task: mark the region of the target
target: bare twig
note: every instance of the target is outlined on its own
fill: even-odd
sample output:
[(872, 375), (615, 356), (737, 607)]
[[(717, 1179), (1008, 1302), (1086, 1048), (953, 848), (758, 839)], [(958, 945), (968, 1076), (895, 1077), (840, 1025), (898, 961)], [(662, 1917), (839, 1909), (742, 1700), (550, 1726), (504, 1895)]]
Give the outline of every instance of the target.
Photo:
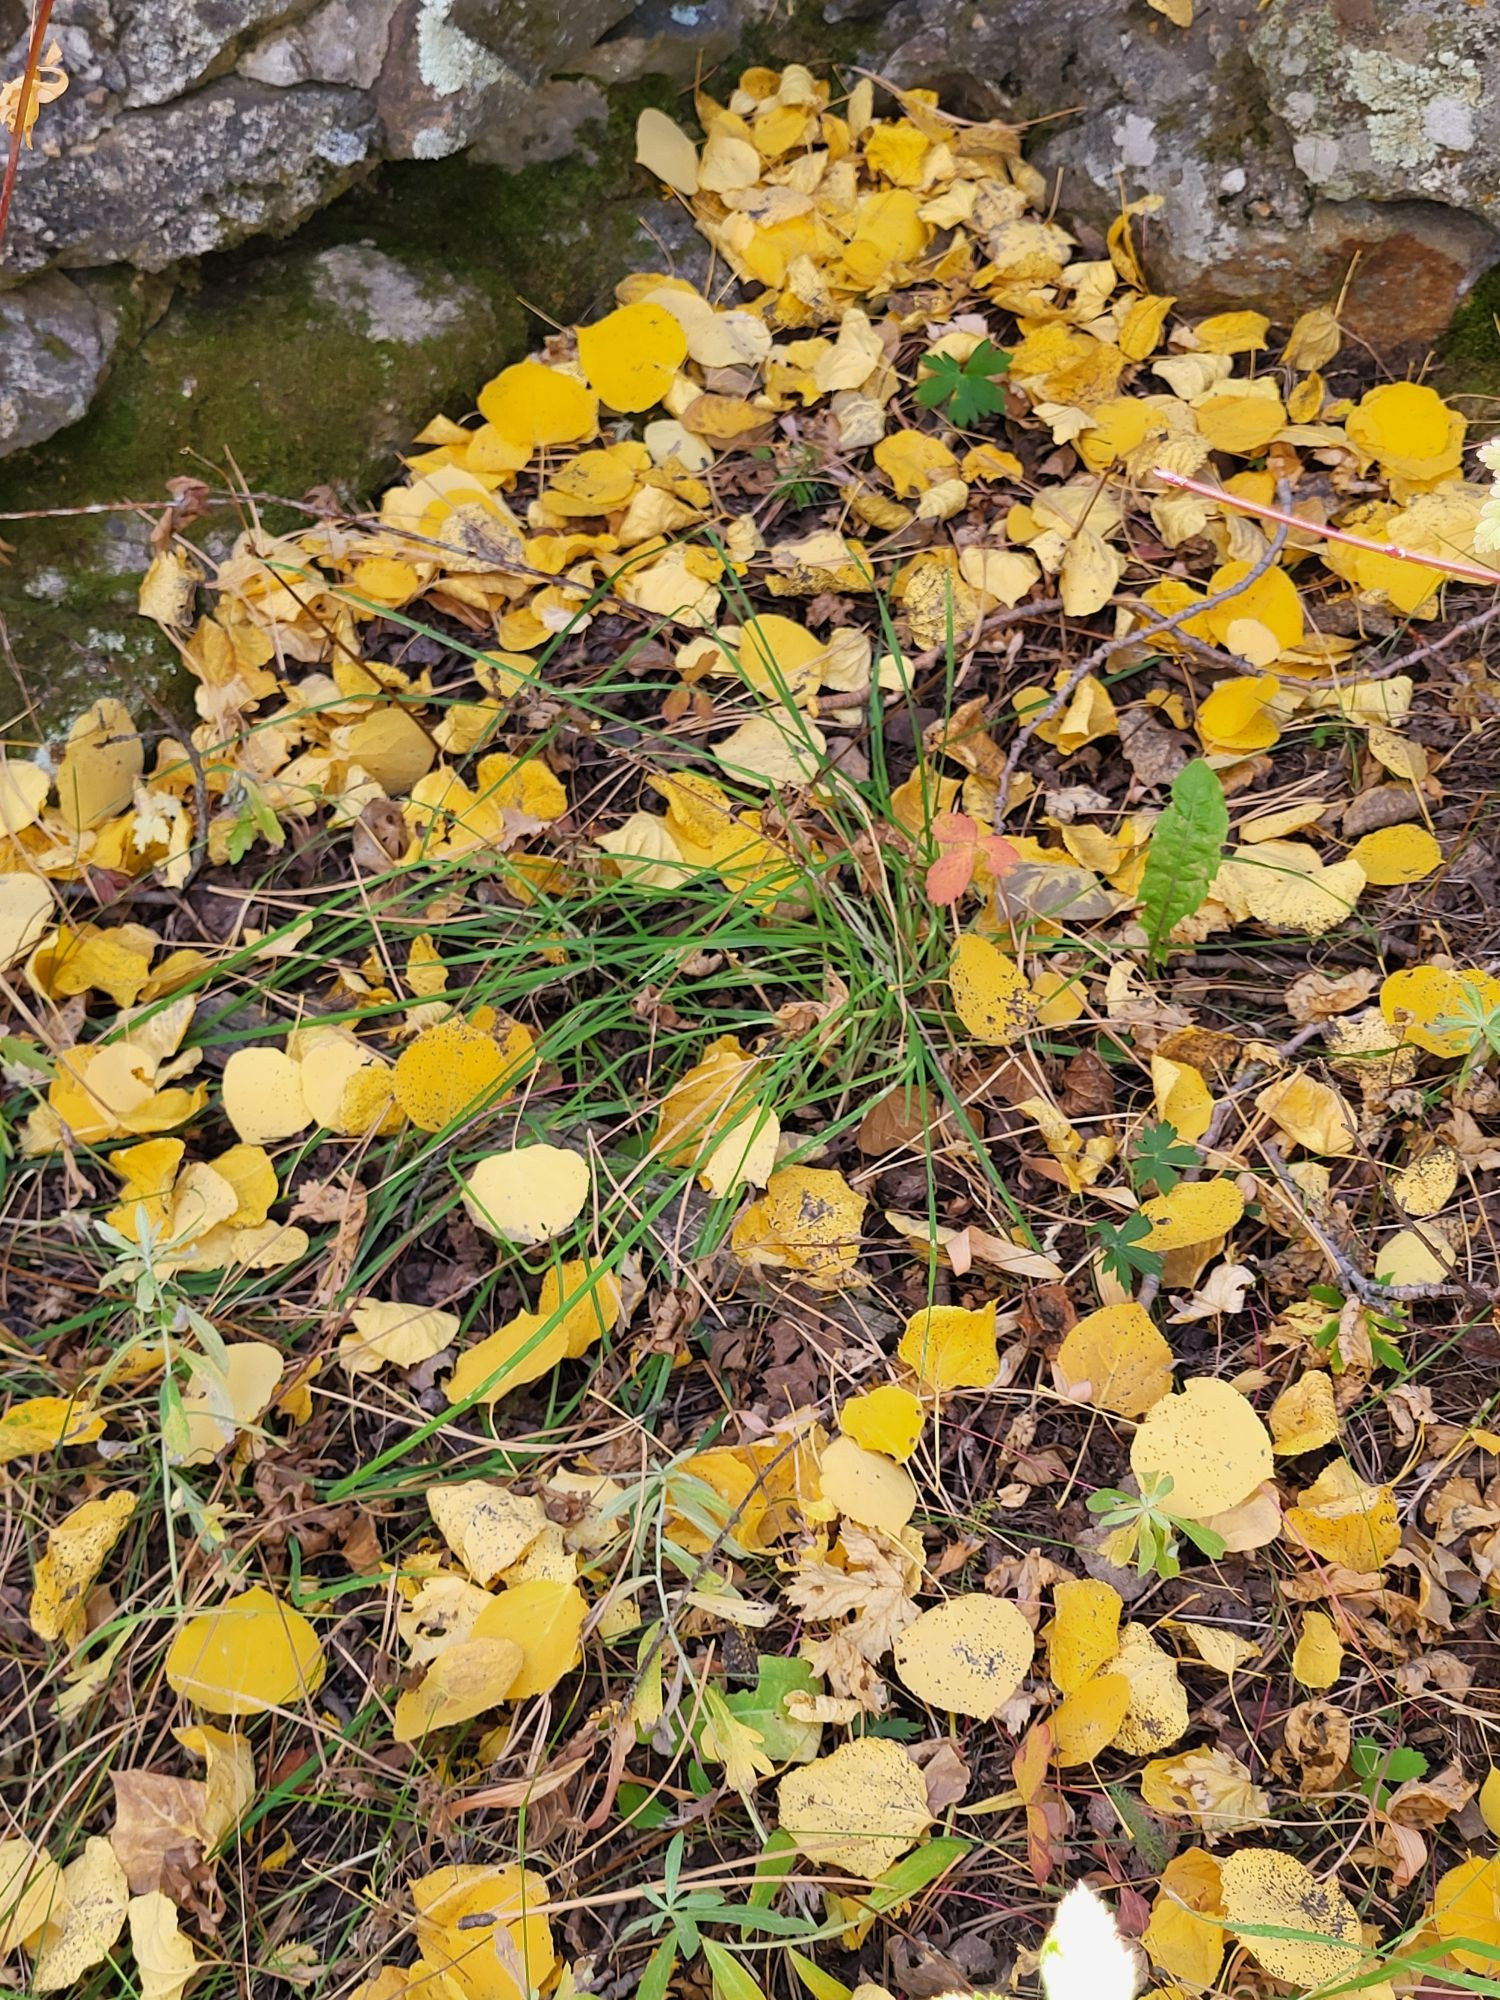
[(0, 185), (0, 250), (2, 250), (20, 164), (21, 151), (27, 128), (27, 116), (38, 81), (46, 30), (52, 12), (53, 0), (38, 0), (16, 111), (15, 123), (12, 130), (3, 181)]
[[(1240, 595), (1276, 564), (1295, 518), (1288, 515), (1249, 570), (1232, 584), (1129, 633), (1106, 640), (1087, 654), (1069, 673), (1050, 699), (1022, 724), (1010, 746), (997, 788), (996, 813), (998, 818), (1008, 802), (1009, 786), (1024, 750), (1037, 728), (1061, 713), (1085, 678), (1119, 651), (1181, 628), (1181, 623)], [(1284, 482), (1277, 489), (1279, 498), (1286, 495), (1287, 489)]]
[(1500, 585), (1500, 571), (1476, 563), (1410, 550), (1397, 544), (1381, 542), (1323, 524), (1291, 512), (1280, 489), (1274, 506), (1258, 503), (1227, 492), (1218, 487), (1163, 468), (1155, 468), (1152, 476), (1171, 487), (1189, 492), (1239, 513), (1280, 524), (1286, 531), (1295, 528), (1319, 539), (1335, 541), (1355, 548), (1488, 585)]
[(1282, 1153), (1272, 1141), (1264, 1138), (1260, 1143), (1261, 1152), (1300, 1223), (1328, 1260), (1346, 1295), (1357, 1298), (1366, 1306), (1376, 1307), (1389, 1302), (1411, 1301), (1451, 1297), (1474, 1297), (1474, 1287), (1453, 1283), (1424, 1283), (1392, 1286), (1364, 1276), (1311, 1213)]

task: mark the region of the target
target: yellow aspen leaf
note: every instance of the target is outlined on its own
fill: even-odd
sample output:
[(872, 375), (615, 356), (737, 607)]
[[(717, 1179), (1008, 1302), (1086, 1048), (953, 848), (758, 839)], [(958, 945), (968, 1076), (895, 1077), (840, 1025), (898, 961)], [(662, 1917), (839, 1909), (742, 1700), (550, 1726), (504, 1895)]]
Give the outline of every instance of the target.
[(42, 876), (13, 871), (0, 874), (0, 967), (7, 966), (33, 949), (46, 933), (54, 919), (55, 910), (53, 890)]
[(523, 1663), (505, 1696), (509, 1700), (522, 1700), (551, 1691), (582, 1659), (581, 1632), (588, 1605), (572, 1583), (540, 1579), (507, 1587), (477, 1616), (471, 1637), (513, 1639), (522, 1649)]
[(531, 360), (506, 368), (480, 390), (476, 403), (482, 417), (509, 442), (529, 448), (571, 443), (591, 438), (597, 429), (597, 400), (592, 390), (575, 376)]
[(1267, 1419), (1276, 1456), (1296, 1456), (1319, 1448), (1334, 1441), (1339, 1433), (1339, 1423), (1331, 1377), (1318, 1369), (1309, 1371), (1282, 1390), (1271, 1406)]
[(1203, 1849), (1188, 1849), (1172, 1857), (1164, 1868), (1142, 1944), (1153, 1965), (1191, 1988), (1209, 1988), (1215, 1984), (1222, 1964), (1226, 1938), (1222, 1924), (1214, 1919), (1222, 1915), (1220, 1871), (1218, 1861)]
[(1457, 1185), (1459, 1166), (1458, 1155), (1451, 1146), (1440, 1144), (1434, 1146), (1398, 1171), (1392, 1178), (1389, 1187), (1391, 1197), (1406, 1214), (1418, 1217), (1428, 1217), (1439, 1213), (1453, 1196)]
[(1057, 1370), (1070, 1394), (1085, 1391), (1090, 1405), (1129, 1417), (1140, 1417), (1171, 1390), (1172, 1351), (1143, 1306), (1127, 1300), (1087, 1315), (1066, 1332), (1057, 1355)]
[(891, 1536), (898, 1536), (915, 1511), (917, 1496), (911, 1477), (902, 1466), (879, 1453), (865, 1449), (846, 1434), (832, 1440), (823, 1451), (818, 1469), (822, 1497), (844, 1517)]
[(1398, 885), (1426, 879), (1442, 865), (1444, 857), (1440, 845), (1431, 833), (1421, 826), (1403, 825), (1378, 829), (1360, 838), (1351, 849), (1351, 857), (1362, 869), (1368, 882), (1381, 886)]
[(1144, 1802), (1158, 1812), (1187, 1819), (1213, 1839), (1270, 1822), (1271, 1816), (1268, 1793), (1253, 1784), (1247, 1767), (1234, 1754), (1219, 1748), (1189, 1750), (1171, 1758), (1152, 1760), (1142, 1772), (1141, 1794)]
[[(1102, 536), (1087, 527), (1078, 530), (1070, 540), (1059, 570), (1059, 589), (1065, 612), (1071, 617), (1092, 616), (1110, 602), (1124, 572), (1124, 557)], [(1095, 701), (1093, 705), (1098, 714), (1090, 720), (1102, 719), (1102, 705)], [(1114, 733), (1095, 727), (1094, 734)]]
[[(1319, 1881), (1303, 1863), (1285, 1852), (1266, 1848), (1243, 1848), (1221, 1863), (1221, 1890), (1227, 1925), (1251, 1956), (1267, 1972), (1303, 1991), (1346, 1980), (1359, 1970), (1363, 1934), (1358, 1914), (1333, 1879)], [(1266, 1936), (1262, 1929), (1295, 1932), (1297, 1936)]]
[[(237, 1203), (228, 1220), (237, 1227), (251, 1227), (265, 1222), (279, 1192), (275, 1169), (268, 1153), (259, 1145), (240, 1144), (229, 1148), (209, 1163), (216, 1174), (233, 1189)], [(157, 1140), (144, 1143), (154, 1146), (176, 1146), (181, 1152), (181, 1142)], [(117, 1165), (123, 1157), (118, 1151), (112, 1157), (112, 1165)], [(132, 1148), (132, 1153), (143, 1153), (145, 1148)]]
[(199, 1969), (199, 1959), (190, 1941), (180, 1933), (178, 1907), (160, 1890), (131, 1898), (126, 1910), (141, 2000), (180, 2000), (187, 1985)]
[(51, 785), (50, 776), (38, 764), (8, 759), (0, 753), (0, 832), (11, 837), (34, 825), (44, 809)]
[(1248, 1400), (1230, 1385), (1215, 1378), (1194, 1377), (1185, 1383), (1180, 1393), (1165, 1397), (1145, 1415), (1131, 1444), (1130, 1465), (1144, 1488), (1169, 1475), (1173, 1482), (1168, 1503), (1171, 1511), (1195, 1521), (1225, 1511), (1243, 1501), (1273, 1470), (1272, 1440)]
[(1491, 1833), (1500, 1838), (1500, 1770), (1491, 1765), (1480, 1787), (1477, 1801), (1479, 1810), (1486, 1826)]
[(1146, 1625), (1130, 1624), (1123, 1631), (1119, 1650), (1106, 1671), (1126, 1678), (1131, 1692), (1124, 1717), (1112, 1741), (1114, 1746), (1133, 1756), (1147, 1756), (1176, 1744), (1186, 1732), (1189, 1724), (1189, 1704), (1173, 1657), (1158, 1645)]
[(465, 1206), (477, 1226), (506, 1241), (529, 1248), (562, 1234), (580, 1215), (588, 1199), (592, 1179), (587, 1161), (571, 1149), (536, 1143), (489, 1155), (477, 1162), (463, 1182)]
[(62, 1909), (63, 1872), (48, 1854), (24, 1838), (0, 1839), (0, 1953), (7, 1953), (37, 1937)]
[(672, 119), (655, 107), (645, 107), (639, 114), (636, 127), (635, 160), (677, 192), (690, 197), (698, 191), (698, 149), (688, 134)]
[(248, 1144), (264, 1144), (296, 1135), (308, 1128), (314, 1120), (303, 1094), (300, 1065), (282, 1051), (264, 1046), (235, 1049), (225, 1065), (222, 1082), (223, 1112), (240, 1140)]
[(354, 1331), (341, 1339), (338, 1351), (339, 1361), (349, 1374), (376, 1374), (384, 1364), (409, 1369), (431, 1358), (456, 1339), (461, 1323), (459, 1316), (446, 1311), (365, 1297), (355, 1301), (349, 1312)]
[(1469, 1856), (1441, 1877), (1434, 1892), (1431, 1919), (1433, 1929), (1448, 1948), (1445, 1957), (1466, 1971), (1492, 1977), (1496, 1951), (1500, 1949), (1500, 1857)]
[(866, 1197), (856, 1192), (836, 1170), (796, 1166), (782, 1168), (771, 1174), (765, 1194), (746, 1209), (731, 1233), (731, 1249), (746, 1263), (794, 1269), (818, 1289), (836, 1289), (855, 1278)]
[(392, 1076), (396, 1100), (409, 1119), (423, 1131), (437, 1132), (468, 1113), (504, 1100), (521, 1076), (531, 1045), (530, 1032), (514, 1023), (503, 1044), (476, 1024), (453, 1018), (423, 1030), (400, 1054)]
[(1356, 1572), (1377, 1572), (1399, 1546), (1401, 1536), (1394, 1497), (1388, 1487), (1367, 1484), (1345, 1459), (1331, 1463), (1311, 1486), (1301, 1491), (1296, 1505), (1285, 1512), (1285, 1536), (1325, 1562)]
[(562, 1313), (558, 1330), (563, 1334), (568, 1358), (580, 1359), (620, 1322), (623, 1300), (619, 1278), (612, 1272), (585, 1259), (571, 1259), (549, 1269), (542, 1280), (538, 1301), (538, 1316), (545, 1320)]
[(525, 1665), (522, 1647), (515, 1640), (495, 1637), (468, 1638), (446, 1647), (427, 1668), (418, 1686), (400, 1692), (395, 1703), (393, 1737), (398, 1744), (418, 1742), (433, 1731), (457, 1725), (501, 1704)]
[(1243, 1216), (1244, 1201), (1234, 1181), (1220, 1179), (1197, 1182), (1181, 1182), (1167, 1193), (1150, 1198), (1141, 1205), (1141, 1212), (1151, 1225), (1151, 1236), (1143, 1241), (1151, 1251), (1168, 1252), (1216, 1240), (1233, 1228)]
[(1193, 329), (1199, 352), (1231, 355), (1264, 349), (1268, 343), (1270, 321), (1265, 315), (1255, 311), (1242, 310), (1221, 313), (1197, 322)]
[(437, 748), (430, 735), (405, 708), (394, 704), (381, 707), (338, 733), (335, 742), (347, 761), (358, 765), (391, 796), (405, 795), (431, 770), (437, 759)]
[(1267, 1545), (1276, 1540), (1281, 1531), (1282, 1510), (1274, 1487), (1267, 1481), (1234, 1507), (1202, 1518), (1201, 1524), (1219, 1536), (1225, 1543), (1227, 1553), (1247, 1552)]
[(586, 379), (604, 404), (616, 411), (633, 414), (660, 403), (687, 354), (687, 339), (679, 322), (660, 305), (639, 303), (618, 308), (593, 325), (579, 328), (577, 339), (579, 364)]
[(991, 1046), (1003, 1046), (1020, 1038), (1035, 1025), (1037, 1002), (1031, 986), (1013, 959), (1004, 955), (989, 939), (968, 932), (959, 938), (948, 976), (955, 1011), (974, 1039)]
[(1201, 1661), (1230, 1677), (1241, 1667), (1258, 1656), (1260, 1649), (1254, 1642), (1240, 1638), (1228, 1630), (1187, 1620), (1178, 1621), (1178, 1628), (1188, 1637)]
[(459, 1356), (443, 1388), (449, 1404), (467, 1403), (472, 1399), (490, 1405), (548, 1373), (568, 1357), (568, 1337), (561, 1325), (544, 1332), (547, 1320), (541, 1314), (523, 1310)]
[(1123, 1603), (1119, 1594), (1110, 1584), (1090, 1579), (1061, 1578), (1053, 1587), (1054, 1619), (1046, 1631), (1049, 1676), (1064, 1695), (1072, 1695), (1087, 1683), (1116, 1655)]
[(408, 1991), (425, 1997), (425, 1990), (458, 2000), (524, 2000), (547, 1985), (557, 1960), (551, 1929), (544, 1914), (550, 1890), (544, 1876), (513, 1864), (454, 1864), (419, 1878), (411, 1884), (419, 1959), (409, 1975)]
[(193, 1363), (190, 1382), (181, 1399), (188, 1439), (182, 1450), (168, 1453), (174, 1462), (187, 1465), (206, 1464), (234, 1445), (240, 1433), (253, 1427), (268, 1407), (279, 1384), (285, 1365), (285, 1355), (267, 1342), (232, 1342), (225, 1349), (225, 1365), (222, 1370), (205, 1356)]
[(893, 1656), (897, 1675), (909, 1691), (935, 1709), (984, 1721), (991, 1720), (1015, 1693), (1030, 1666), (1036, 1646), (1032, 1628), (1016, 1605), (983, 1592), (955, 1596), (922, 1613), (896, 1637)]
[(1457, 1060), (1475, 1046), (1476, 1032), (1469, 1019), (1500, 1008), (1500, 980), (1476, 969), (1455, 969), (1433, 966), (1418, 966), (1390, 974), (1381, 985), (1379, 997), (1380, 1012), (1393, 1029), (1393, 1040), (1404, 1040), (1433, 1055)]
[(86, 1633), (86, 1597), (135, 1509), (137, 1495), (122, 1490), (77, 1506), (48, 1535), (46, 1551), (38, 1562), (28, 1617), (33, 1631), (44, 1640), (75, 1645)]
[(1351, 1157), (1357, 1146), (1358, 1120), (1352, 1108), (1340, 1092), (1303, 1071), (1295, 1071), (1274, 1080), (1255, 1096), (1256, 1108), (1276, 1123), (1285, 1139), (1323, 1157), (1338, 1158)]
[(1287, 423), (1285, 408), (1268, 379), (1262, 377), (1271, 393), (1258, 393), (1259, 383), (1242, 382), (1225, 386), (1222, 391), (1208, 395), (1194, 404), (1193, 411), (1200, 433), (1213, 450), (1240, 457), (1258, 457)]
[(108, 1957), (126, 1924), (129, 1885), (108, 1838), (88, 1837), (80, 1854), (63, 1869), (59, 1905), (32, 1946), (35, 1956), (30, 1983), (33, 1993), (53, 1992), (72, 1984)]
[(958, 463), (952, 452), (941, 440), (927, 432), (904, 430), (885, 436), (874, 446), (873, 455), (875, 462), (887, 476), (898, 499), (921, 494), (939, 482), (954, 478), (958, 472)]
[(699, 1166), (722, 1134), (743, 1120), (754, 1107), (754, 1090), (766, 1066), (748, 1053), (734, 1036), (723, 1036), (708, 1045), (702, 1058), (685, 1072), (663, 1098), (652, 1145), (668, 1165)]
[(72, 725), (56, 777), (58, 809), (65, 824), (74, 831), (87, 831), (125, 811), (131, 805), (135, 784), (144, 771), (144, 745), (127, 708), (117, 698), (103, 697), (86, 709)]
[(66, 1447), (94, 1442), (105, 1433), (105, 1421), (80, 1399), (44, 1396), (13, 1403), (0, 1417), (0, 1465), (22, 1457), (34, 1457)]
[(1401, 736), (1397, 731), (1373, 722), (1367, 731), (1367, 744), (1371, 755), (1393, 776), (1420, 784), (1429, 776), (1429, 762), (1425, 746)]
[(748, 686), (759, 692), (783, 701), (801, 702), (817, 690), (823, 666), (830, 660), (829, 648), (795, 620), (773, 613), (761, 613), (745, 621), (737, 652), (731, 656)]
[(1337, 354), (1342, 344), (1342, 330), (1335, 313), (1328, 307), (1315, 307), (1306, 310), (1293, 322), (1281, 357), (1287, 365), (1300, 372), (1323, 369)]
[(520, 1495), (494, 1482), (472, 1480), (430, 1487), (427, 1496), (429, 1510), (446, 1543), (478, 1584), (487, 1585), (522, 1558), (544, 1529), (547, 1519), (541, 1502), (535, 1495)]
[(1274, 675), (1232, 677), (1220, 683), (1198, 706), (1197, 725), (1202, 741), (1210, 750), (1230, 750), (1248, 754), (1271, 747), (1282, 733), (1274, 707), (1281, 685)]
[(1064, 1697), (1050, 1718), (1055, 1762), (1065, 1768), (1093, 1762), (1114, 1740), (1124, 1722), (1131, 1697), (1131, 1684), (1123, 1674), (1104, 1670)]
[(1325, 1691), (1336, 1685), (1342, 1669), (1343, 1647), (1332, 1619), (1323, 1612), (1309, 1611), (1303, 1614), (1301, 1630), (1294, 1650), (1291, 1667), (1293, 1678), (1301, 1685), (1315, 1691)]
[(841, 1405), (838, 1418), (841, 1431), (868, 1452), (881, 1453), (902, 1463), (911, 1457), (921, 1437), (926, 1415), (918, 1396), (896, 1384), (885, 1384), (848, 1399)]
[(249, 1715), (302, 1702), (320, 1687), (327, 1667), (319, 1640), (307, 1618), (259, 1584), (190, 1619), (177, 1632), (166, 1655), (165, 1674), (174, 1691), (215, 1714)]
[(1396, 473), (1410, 479), (1431, 481), (1458, 471), (1467, 426), (1464, 418), (1447, 406), (1435, 390), (1425, 385), (1406, 382), (1385, 384), (1369, 390), (1345, 419), (1344, 428), (1349, 440), (1368, 458), (1375, 458), (1387, 474)]
[(897, 1347), (899, 1358), (911, 1369), (924, 1389), (939, 1393), (962, 1388), (984, 1388), (994, 1381), (999, 1368), (995, 1301), (977, 1309), (948, 1306), (925, 1306), (910, 1316)]
[(931, 1821), (926, 1786), (921, 1771), (900, 1745), (886, 1738), (866, 1737), (843, 1745), (833, 1752), (785, 1775), (778, 1785), (778, 1814), (781, 1828), (816, 1867), (874, 1882), (890, 1868), (921, 1838)]
[[(1304, 608), (1295, 584), (1283, 569), (1276, 567), (1248, 582), (1253, 564), (1242, 559), (1223, 564), (1209, 577), (1208, 596), (1232, 589), (1234, 594), (1202, 615), (1209, 636), (1222, 645), (1227, 643), (1231, 627), (1239, 621), (1252, 621), (1270, 630), (1281, 653), (1290, 652), (1301, 644), (1306, 630)], [(1234, 585), (1243, 583), (1243, 588), (1234, 591)]]
[(1180, 1138), (1192, 1144), (1203, 1138), (1213, 1120), (1214, 1098), (1200, 1070), (1189, 1062), (1177, 1062), (1157, 1052), (1151, 1055), (1151, 1074), (1155, 1107), (1159, 1118), (1172, 1126)]

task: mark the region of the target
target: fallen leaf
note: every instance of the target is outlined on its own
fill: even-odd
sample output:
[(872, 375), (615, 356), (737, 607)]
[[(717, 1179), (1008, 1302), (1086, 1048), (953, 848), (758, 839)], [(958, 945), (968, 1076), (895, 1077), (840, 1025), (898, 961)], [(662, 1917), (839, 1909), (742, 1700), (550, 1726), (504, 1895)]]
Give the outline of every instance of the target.
[(262, 1586), (255, 1585), (212, 1610), (193, 1616), (180, 1628), (167, 1651), (165, 1677), (176, 1692), (217, 1714), (249, 1715), (307, 1700), (322, 1683), (326, 1667), (322, 1648), (309, 1621)]
[(1035, 1643), (1032, 1628), (1015, 1605), (980, 1592), (956, 1596), (922, 1613), (898, 1638), (893, 1652), (896, 1671), (903, 1684), (922, 1701), (939, 1710), (989, 1722), (1014, 1695), (1030, 1665)]
[(919, 1840), (931, 1821), (923, 1773), (900, 1745), (888, 1739), (868, 1737), (845, 1744), (827, 1756), (786, 1774), (777, 1786), (780, 1827), (816, 1867), (875, 1882)]

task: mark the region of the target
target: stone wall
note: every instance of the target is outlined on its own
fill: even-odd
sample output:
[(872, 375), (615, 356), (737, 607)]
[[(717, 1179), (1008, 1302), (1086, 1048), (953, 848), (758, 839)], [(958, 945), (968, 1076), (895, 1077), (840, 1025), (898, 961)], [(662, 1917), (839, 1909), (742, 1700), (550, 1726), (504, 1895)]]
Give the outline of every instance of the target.
[[(1347, 287), (1350, 324), (1380, 347), (1433, 338), (1475, 276), (1499, 258), (1500, 7), (1448, 0), (1206, 0), (1185, 32), (1140, 0), (809, 0), (787, 24), (783, 0), (316, 0), (58, 0), (53, 27), (73, 84), (44, 114), (23, 167), (0, 270), (0, 454), (35, 443), (83, 414), (121, 345), (147, 326), (170, 281), (203, 255), (260, 236), (283, 236), (384, 160), (432, 160), (461, 151), (507, 167), (561, 157), (604, 108), (608, 86), (646, 75), (710, 72), (750, 35), (771, 54), (835, 50), (899, 82), (934, 82), (959, 106), (1035, 119), (1031, 152), (1059, 181), (1059, 213), (1103, 227), (1124, 193), (1165, 196), (1145, 238), (1154, 282), (1197, 304), (1255, 301), (1285, 315)], [(25, 43), (22, 0), (0, 0), (0, 78), (20, 71)]]

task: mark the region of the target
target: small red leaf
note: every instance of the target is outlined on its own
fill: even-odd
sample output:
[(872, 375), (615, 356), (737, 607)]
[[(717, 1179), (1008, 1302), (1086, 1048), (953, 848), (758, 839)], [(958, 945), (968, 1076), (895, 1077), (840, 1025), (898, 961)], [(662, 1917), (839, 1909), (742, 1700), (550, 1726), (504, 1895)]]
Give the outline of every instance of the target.
[(927, 894), (934, 904), (944, 906), (956, 903), (966, 891), (973, 876), (976, 854), (975, 847), (971, 844), (947, 847), (928, 868), (926, 879)]

